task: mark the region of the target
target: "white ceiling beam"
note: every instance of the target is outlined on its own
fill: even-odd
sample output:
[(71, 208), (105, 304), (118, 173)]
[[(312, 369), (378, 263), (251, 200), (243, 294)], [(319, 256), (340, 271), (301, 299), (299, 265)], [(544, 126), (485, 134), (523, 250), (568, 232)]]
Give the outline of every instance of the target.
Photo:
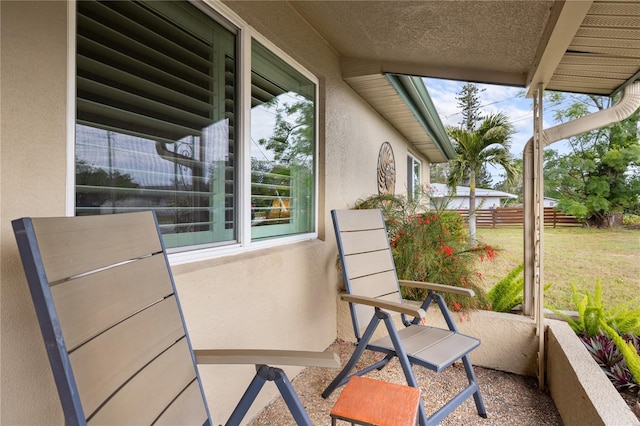
[(407, 75), (434, 78), (439, 78), (469, 82), (495, 84), (498, 80), (501, 84), (513, 86), (525, 87), (526, 77), (525, 73), (512, 73), (491, 71), (462, 67), (420, 64), (420, 63), (390, 61), (378, 61), (356, 58), (342, 58), (341, 63), (342, 78), (348, 80), (355, 77), (361, 77), (369, 75), (376, 75), (388, 73), (392, 74)]
[[(547, 29), (548, 37), (543, 39), (536, 55), (536, 59), (527, 79), (526, 89), (526, 97), (529, 98), (533, 97), (536, 89), (541, 83), (543, 90), (547, 86), (559, 64), (571, 43), (575, 35), (585, 18), (591, 7), (593, 0), (566, 0), (568, 1), (557, 2), (552, 11), (552, 16), (549, 21), (550, 25)], [(557, 17), (554, 24), (555, 15)]]

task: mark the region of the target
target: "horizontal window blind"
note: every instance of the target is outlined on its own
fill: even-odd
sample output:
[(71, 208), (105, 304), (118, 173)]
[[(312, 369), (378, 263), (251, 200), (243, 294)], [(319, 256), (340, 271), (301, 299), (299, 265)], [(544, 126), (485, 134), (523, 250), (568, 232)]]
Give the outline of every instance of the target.
[[(160, 16), (152, 9), (141, 3), (119, 2), (102, 2), (78, 2), (77, 32), (77, 62), (78, 120), (129, 130), (144, 136), (153, 136), (173, 142), (185, 136), (196, 134), (212, 122), (213, 106), (210, 102), (214, 86), (211, 58), (212, 43), (182, 29)], [(156, 32), (149, 29), (151, 22), (155, 24)], [(178, 45), (174, 40), (182, 40)]]
[(77, 115), (76, 140), (76, 214), (106, 214), (132, 210), (155, 209), (168, 247), (235, 241), (236, 216), (235, 125), (236, 111), (235, 35), (186, 2), (105, 2), (83, 1), (77, 3)]

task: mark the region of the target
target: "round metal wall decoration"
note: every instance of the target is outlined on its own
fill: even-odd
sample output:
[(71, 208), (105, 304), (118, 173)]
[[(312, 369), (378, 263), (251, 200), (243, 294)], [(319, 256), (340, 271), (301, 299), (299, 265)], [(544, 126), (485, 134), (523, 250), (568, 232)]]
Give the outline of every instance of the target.
[(379, 195), (393, 195), (395, 190), (395, 184), (396, 176), (394, 154), (391, 146), (389, 142), (384, 142), (381, 146), (379, 153), (378, 160), (377, 174)]

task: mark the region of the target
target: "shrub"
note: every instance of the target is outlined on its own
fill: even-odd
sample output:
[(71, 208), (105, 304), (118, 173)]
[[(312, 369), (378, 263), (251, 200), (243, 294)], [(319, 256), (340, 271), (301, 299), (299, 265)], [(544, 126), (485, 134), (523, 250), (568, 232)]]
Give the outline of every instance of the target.
[(640, 335), (640, 307), (633, 307), (634, 301), (616, 306), (611, 309), (606, 309), (601, 298), (602, 289), (600, 279), (596, 284), (594, 292), (579, 293), (572, 283), (573, 299), (578, 315), (578, 319), (573, 319), (553, 308), (554, 312), (565, 319), (583, 342), (596, 361), (618, 389), (625, 390), (638, 387), (640, 383), (640, 339), (636, 336)]
[[(462, 216), (452, 211), (425, 211), (419, 203), (410, 201), (401, 196), (375, 196), (358, 202), (355, 208), (382, 208), (399, 279), (432, 282), (473, 289), (477, 296), (473, 298), (449, 294), (443, 294), (448, 305), (453, 311), (465, 311), (471, 309), (485, 309), (490, 306), (480, 275), (476, 273), (474, 266), (477, 259), (493, 258), (496, 254), (491, 246), (481, 244), (473, 246), (469, 243), (468, 234)], [(403, 298), (422, 301), (426, 296), (426, 290), (402, 287)]]
[(491, 304), (492, 310), (499, 312), (509, 312), (516, 306), (522, 303), (523, 297), (524, 278), (522, 274), (523, 270), (523, 264), (521, 264), (512, 270), (501, 280), (492, 287), (488, 293), (488, 297)]
[[(615, 387), (621, 391), (632, 390), (638, 387), (638, 382), (633, 377), (619, 349), (612, 339), (606, 334), (598, 334), (592, 337), (580, 336), (581, 340), (594, 359)], [(632, 341), (636, 342), (636, 351), (640, 352), (640, 344), (638, 344), (638, 338), (633, 336), (626, 336), (626, 340)]]
[(624, 361), (631, 375), (632, 380), (628, 381), (636, 386), (640, 383), (640, 354), (637, 347), (634, 344), (635, 339), (632, 341), (625, 340), (619, 335), (617, 331), (603, 322), (601, 322), (601, 326), (605, 333), (611, 338), (622, 355)]
[[(511, 271), (501, 280), (492, 287), (488, 294), (488, 298), (491, 305), (491, 309), (497, 312), (511, 312), (515, 307), (523, 302), (524, 286), (524, 276), (522, 275), (524, 268), (522, 263)], [(544, 286), (544, 291), (551, 287), (551, 283)]]
[(420, 205), (419, 201), (409, 200), (404, 196), (386, 195), (376, 195), (363, 199), (357, 200), (354, 209), (379, 209), (382, 211), (388, 236), (390, 237), (399, 232), (408, 218), (423, 210)]
[(622, 222), (623, 226), (633, 227), (637, 227), (640, 226), (640, 215), (630, 214), (624, 214), (623, 217)]
[(577, 289), (574, 284), (571, 284), (573, 299), (576, 310), (578, 314), (578, 318), (574, 319), (564, 314), (551, 306), (550, 309), (559, 316), (567, 321), (576, 334), (592, 337), (602, 331), (600, 324), (601, 319), (606, 324), (619, 332), (617, 333), (640, 335), (640, 306), (632, 306), (637, 304), (637, 300), (633, 300), (627, 303), (617, 305), (610, 309), (605, 309), (601, 296), (602, 292), (601, 283), (599, 278), (596, 283), (595, 290), (591, 292), (580, 293)]

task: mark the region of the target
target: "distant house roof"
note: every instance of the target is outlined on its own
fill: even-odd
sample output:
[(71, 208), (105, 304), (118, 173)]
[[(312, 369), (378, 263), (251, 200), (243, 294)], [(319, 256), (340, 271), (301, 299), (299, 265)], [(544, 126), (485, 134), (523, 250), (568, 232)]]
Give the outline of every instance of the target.
[[(518, 197), (513, 194), (497, 190), (480, 188), (476, 188), (476, 197), (493, 197), (515, 199)], [(449, 197), (453, 195), (447, 185), (439, 183), (430, 183), (431, 197), (436, 198)], [(470, 188), (465, 186), (457, 186), (455, 197), (469, 197), (470, 193)]]

